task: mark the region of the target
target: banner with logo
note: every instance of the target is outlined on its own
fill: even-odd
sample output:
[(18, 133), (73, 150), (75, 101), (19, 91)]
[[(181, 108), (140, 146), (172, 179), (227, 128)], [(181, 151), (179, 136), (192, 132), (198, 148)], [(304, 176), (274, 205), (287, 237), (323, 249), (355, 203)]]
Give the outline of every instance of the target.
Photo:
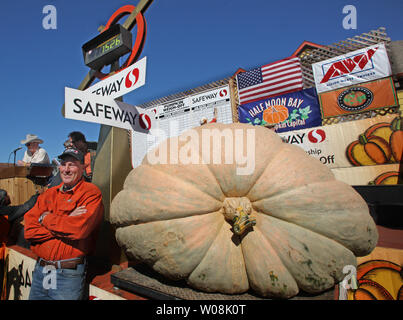
[(358, 113), (365, 112), (369, 110), (394, 106), (398, 106), (398, 100), (396, 96), (394, 84), (391, 77), (383, 79), (369, 82), (332, 91), (319, 94), (319, 98), (322, 117), (325, 118)]
[(89, 122), (102, 124), (110, 126), (147, 133), (152, 126), (154, 119), (154, 114), (148, 110), (131, 105), (120, 101), (114, 100), (109, 97), (105, 97), (93, 94), (89, 92), (66, 87), (65, 88), (65, 118)]
[(98, 82), (94, 85), (84, 91), (98, 95), (115, 99), (128, 93), (144, 85), (146, 76), (146, 69), (147, 57), (143, 58), (132, 65), (113, 75), (103, 80)]
[(161, 142), (168, 138), (178, 136), (185, 131), (207, 123), (216, 122), (229, 124), (233, 122), (230, 95), (230, 87), (228, 85), (210, 90), (205, 92), (187, 96), (182, 99), (173, 100), (163, 105), (157, 105), (146, 110), (153, 113), (153, 125), (149, 134), (132, 131), (132, 164), (133, 168), (137, 167), (142, 161), (147, 152), (158, 145)]
[(287, 143), (293, 144), (302, 148), (310, 155), (316, 158), (322, 163), (332, 168), (339, 168), (361, 166), (367, 166), (382, 165), (401, 162), (403, 150), (403, 140), (400, 128), (402, 118), (395, 114), (360, 120), (341, 123), (308, 129), (279, 133), (279, 136)]
[(385, 45), (382, 43), (368, 47), (312, 64), (313, 73), (316, 87), (318, 93), (334, 90), (339, 88), (387, 77), (392, 75), (391, 68)]
[(253, 125), (274, 126), (275, 132), (283, 132), (300, 129), (321, 126), (322, 124), (318, 99), (315, 88), (310, 88), (304, 90), (286, 94), (246, 104), (238, 106), (239, 120), (242, 123), (248, 123)]

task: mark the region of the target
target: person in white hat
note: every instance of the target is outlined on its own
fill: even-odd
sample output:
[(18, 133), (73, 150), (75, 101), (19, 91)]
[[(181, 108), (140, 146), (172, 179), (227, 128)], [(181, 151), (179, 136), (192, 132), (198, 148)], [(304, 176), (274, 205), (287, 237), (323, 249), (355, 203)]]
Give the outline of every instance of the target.
[(43, 143), (43, 140), (38, 138), (38, 136), (33, 134), (27, 134), (26, 139), (21, 141), (21, 144), (25, 144), (27, 148), (24, 154), (23, 160), (18, 160), (18, 165), (23, 166), (28, 166), (32, 163), (46, 164), (50, 164), (49, 157), (45, 149), (42, 148), (38, 145)]

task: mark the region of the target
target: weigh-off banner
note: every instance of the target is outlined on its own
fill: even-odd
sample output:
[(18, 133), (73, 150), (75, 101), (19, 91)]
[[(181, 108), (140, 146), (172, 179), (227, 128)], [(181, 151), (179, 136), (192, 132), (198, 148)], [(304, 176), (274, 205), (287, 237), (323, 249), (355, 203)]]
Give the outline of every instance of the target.
[(400, 116), (396, 115), (379, 116), (374, 118), (352, 121), (331, 125), (277, 134), (287, 143), (293, 144), (302, 148), (310, 155), (316, 158), (331, 168), (337, 168), (381, 165), (400, 162), (402, 155), (403, 142), (399, 132), (393, 129), (399, 126)]

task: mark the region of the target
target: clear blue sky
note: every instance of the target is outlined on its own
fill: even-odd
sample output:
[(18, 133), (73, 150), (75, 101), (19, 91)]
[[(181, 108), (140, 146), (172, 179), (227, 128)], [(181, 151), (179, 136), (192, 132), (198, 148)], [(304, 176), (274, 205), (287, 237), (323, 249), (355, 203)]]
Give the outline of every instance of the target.
[[(239, 67), (249, 69), (290, 56), (304, 40), (326, 45), (384, 26), (392, 41), (403, 40), (402, 16), (403, 12), (403, 1), (399, 0), (294, 1), (240, 0), (154, 0), (145, 14), (148, 30), (145, 46), (141, 57), (148, 56), (146, 85), (124, 96), (124, 102), (136, 105), (215, 81), (232, 75)], [(0, 162), (7, 162), (10, 152), (17, 148), (28, 132), (36, 134), (45, 141), (43, 145), (52, 159), (63, 151), (62, 144), (70, 131), (78, 130), (83, 132), (90, 141), (98, 141), (99, 125), (80, 121), (63, 119), (61, 111), (64, 100), (64, 86), (77, 88), (89, 69), (84, 65), (81, 49), (83, 44), (98, 34), (98, 25), (105, 24), (116, 9), (127, 4), (137, 5), (139, 1), (101, 0), (62, 1), (22, 0), (2, 0), (0, 15), (1, 44), (0, 49), (2, 74), (0, 82), (0, 133), (1, 139)], [(43, 7), (50, 4), (57, 8), (57, 30), (46, 30), (42, 27)], [(357, 29), (345, 30), (341, 24), (345, 16), (342, 12), (344, 5), (355, 5), (357, 12)], [(17, 160), (22, 158), (25, 148), (17, 152)]]

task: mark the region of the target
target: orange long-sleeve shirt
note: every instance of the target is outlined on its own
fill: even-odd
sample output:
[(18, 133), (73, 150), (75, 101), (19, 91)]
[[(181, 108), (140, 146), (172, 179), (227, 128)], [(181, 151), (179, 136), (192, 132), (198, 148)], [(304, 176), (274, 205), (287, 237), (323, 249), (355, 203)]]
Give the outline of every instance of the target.
[[(24, 215), (25, 224), (24, 229), (26, 239), (31, 242), (31, 249), (35, 254), (44, 259), (53, 261), (74, 258), (84, 256), (92, 253), (95, 248), (96, 235), (103, 217), (103, 211), (102, 196), (100, 191), (94, 184), (86, 182), (82, 179), (75, 187), (67, 191), (62, 190), (62, 184), (58, 186), (51, 188), (38, 197), (37, 201), (34, 207)], [(77, 216), (68, 216), (72, 211), (79, 206), (85, 206), (87, 212)], [(41, 215), (47, 211), (52, 212), (45, 216), (41, 224), (38, 220)]]

